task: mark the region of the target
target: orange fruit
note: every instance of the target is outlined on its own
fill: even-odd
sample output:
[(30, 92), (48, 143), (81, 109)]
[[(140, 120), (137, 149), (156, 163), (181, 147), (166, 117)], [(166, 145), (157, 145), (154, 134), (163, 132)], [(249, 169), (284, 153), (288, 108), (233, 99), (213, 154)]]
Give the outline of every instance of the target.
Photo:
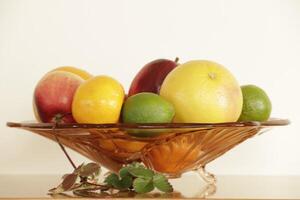
[(80, 85), (75, 93), (72, 105), (72, 111), (74, 119), (79, 123), (89, 123), (93, 124), (110, 123), (117, 123), (119, 119), (120, 114), (124, 98), (124, 90), (122, 86), (119, 82), (112, 78), (108, 76), (95, 76)]

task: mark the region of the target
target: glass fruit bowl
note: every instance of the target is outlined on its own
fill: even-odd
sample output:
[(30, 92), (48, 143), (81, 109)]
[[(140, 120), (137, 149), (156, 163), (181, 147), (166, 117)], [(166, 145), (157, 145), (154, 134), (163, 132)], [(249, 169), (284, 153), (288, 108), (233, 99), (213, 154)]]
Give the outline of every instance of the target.
[[(112, 171), (118, 171), (123, 165), (134, 161), (143, 162), (147, 167), (171, 177), (179, 177), (182, 173), (193, 170), (198, 171), (203, 179), (209, 183), (213, 183), (216, 181), (213, 175), (205, 171), (205, 166), (210, 162), (242, 142), (251, 137), (269, 130), (271, 127), (288, 125), (290, 121), (283, 119), (270, 119), (269, 121), (263, 122), (253, 122), (215, 123), (181, 123), (159, 124), (68, 124), (43, 123), (20, 123), (8, 122), (6, 126), (24, 129), (40, 135), (52, 140), (59, 139), (60, 143), (72, 149), (107, 168)], [(137, 135), (152, 135), (152, 137), (137, 137)]]

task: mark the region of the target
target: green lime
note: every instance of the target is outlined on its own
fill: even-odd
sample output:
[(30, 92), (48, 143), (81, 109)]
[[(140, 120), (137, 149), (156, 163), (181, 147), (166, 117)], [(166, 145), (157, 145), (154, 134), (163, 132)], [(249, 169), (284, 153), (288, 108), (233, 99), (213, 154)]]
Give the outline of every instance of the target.
[[(123, 122), (128, 123), (168, 123), (172, 122), (172, 120), (175, 114), (175, 110), (172, 104), (167, 101), (158, 95), (153, 93), (143, 92), (129, 97), (125, 102), (123, 107), (122, 114)], [(160, 135), (166, 132), (166, 130), (156, 129), (146, 129), (142, 130), (132, 128), (134, 129), (127, 129), (128, 134), (138, 137), (151, 137)]]
[(243, 96), (243, 105), (242, 112), (239, 118), (239, 121), (267, 121), (270, 116), (272, 108), (271, 102), (264, 90), (254, 85), (243, 85), (245, 86), (241, 86), (241, 88)]
[(122, 118), (124, 123), (168, 123), (172, 122), (172, 120), (175, 114), (175, 110), (172, 104), (167, 101), (160, 96), (156, 94), (147, 92), (142, 92), (144, 93), (139, 93), (135, 95), (131, 96), (125, 101), (122, 112)]

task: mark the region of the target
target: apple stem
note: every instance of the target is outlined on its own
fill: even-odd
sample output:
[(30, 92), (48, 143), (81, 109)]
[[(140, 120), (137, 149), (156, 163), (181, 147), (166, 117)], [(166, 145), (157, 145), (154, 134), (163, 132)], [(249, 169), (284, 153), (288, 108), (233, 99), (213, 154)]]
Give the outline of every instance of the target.
[(62, 119), (68, 115), (71, 115), (71, 113), (61, 114), (59, 113), (55, 115), (53, 120), (54, 120), (55, 123), (60, 123), (64, 120)]
[(55, 138), (57, 142), (67, 158), (74, 169), (76, 169), (76, 166), (67, 152), (65, 148), (60, 142), (55, 130), (56, 130), (56, 128), (62, 119), (65, 115), (57, 114), (59, 115), (55, 116), (54, 121), (55, 119), (55, 123), (53, 127), (53, 130), (55, 134)]
[(177, 56), (175, 59), (175, 63), (179, 64), (178, 63), (179, 59)]

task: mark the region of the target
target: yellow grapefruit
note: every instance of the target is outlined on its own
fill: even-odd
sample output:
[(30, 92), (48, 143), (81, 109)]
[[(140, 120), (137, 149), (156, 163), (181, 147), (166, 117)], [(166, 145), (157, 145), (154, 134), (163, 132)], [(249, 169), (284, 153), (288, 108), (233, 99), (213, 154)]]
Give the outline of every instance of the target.
[(232, 122), (237, 121), (241, 113), (242, 109), (243, 99), (241, 89), (237, 81), (231, 73), (226, 68), (219, 64), (211, 61), (203, 60), (195, 60), (183, 64), (177, 67), (168, 74), (161, 87), (160, 95), (173, 104), (175, 108), (175, 113), (174, 122), (191, 123), (209, 123)]

